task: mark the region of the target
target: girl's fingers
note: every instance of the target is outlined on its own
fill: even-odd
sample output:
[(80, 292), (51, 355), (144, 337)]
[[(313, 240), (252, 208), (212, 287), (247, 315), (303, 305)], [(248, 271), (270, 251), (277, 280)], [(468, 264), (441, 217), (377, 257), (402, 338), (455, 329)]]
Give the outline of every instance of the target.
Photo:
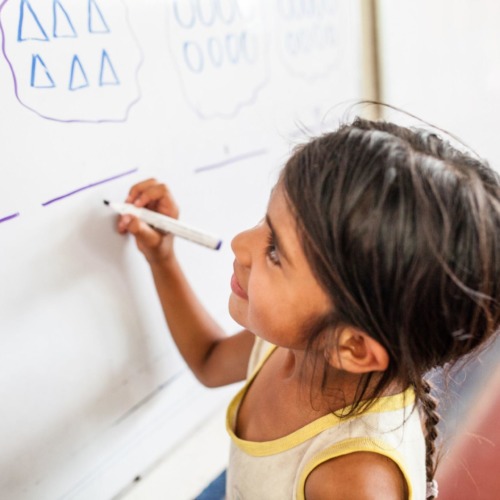
[(133, 216), (129, 215), (121, 215), (123, 216), (118, 216), (118, 222), (117, 227), (118, 231), (120, 234), (124, 234), (128, 232), (129, 230), (129, 225), (131, 222), (133, 218)]
[(163, 195), (157, 202), (155, 208), (157, 211), (164, 214), (177, 219), (179, 216), (179, 209), (172, 195), (169, 190), (165, 186), (165, 191)]
[(146, 207), (160, 212), (175, 218), (178, 217), (178, 208), (167, 186), (158, 182), (154, 179), (149, 179), (137, 184), (132, 187), (126, 200), (126, 202), (131, 203), (138, 207)]
[(119, 223), (119, 231), (122, 233), (128, 232), (134, 235), (137, 241), (144, 246), (150, 248), (158, 247), (164, 237), (148, 225), (141, 221), (136, 217), (129, 215), (121, 216)]
[(167, 189), (165, 185), (157, 183), (148, 187), (141, 191), (135, 200), (133, 204), (139, 207), (144, 207), (148, 205), (152, 204), (158, 201), (164, 197), (167, 193)]
[(126, 200), (127, 203), (134, 203), (143, 191), (154, 185), (158, 184), (155, 178), (151, 178), (136, 184), (131, 188), (127, 197)]

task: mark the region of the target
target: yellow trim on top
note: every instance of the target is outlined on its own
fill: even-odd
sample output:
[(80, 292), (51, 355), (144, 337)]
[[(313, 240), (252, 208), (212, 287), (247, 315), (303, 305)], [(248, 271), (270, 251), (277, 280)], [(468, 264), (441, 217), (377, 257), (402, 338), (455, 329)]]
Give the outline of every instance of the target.
[(408, 488), (408, 496), (409, 500), (413, 500), (413, 490), (411, 480), (402, 455), (395, 449), (382, 440), (373, 438), (350, 438), (323, 450), (307, 463), (302, 472), (297, 485), (297, 491), (296, 500), (305, 500), (305, 483), (309, 475), (316, 467), (329, 460), (352, 453), (359, 452), (370, 452), (385, 456), (393, 461), (402, 472)]
[(277, 349), (277, 345), (271, 345), (267, 352), (266, 352), (262, 358), (257, 364), (249, 378), (249, 379), (245, 385), (250, 385), (250, 384), (261, 369), (264, 364), (275, 350)]
[[(285, 451), (301, 444), (327, 429), (348, 421), (359, 416), (355, 414), (347, 417), (342, 417), (342, 414), (347, 414), (352, 406), (347, 406), (334, 414), (330, 413), (319, 418), (290, 434), (274, 440), (261, 442), (248, 441), (238, 438), (234, 431), (238, 409), (250, 385), (266, 361), (277, 347), (273, 346), (266, 354), (242, 389), (238, 392), (229, 405), (226, 416), (226, 429), (232, 441), (244, 452), (253, 456), (266, 456), (275, 454)], [(413, 389), (409, 388), (404, 392), (390, 396), (382, 397), (373, 403), (367, 410), (363, 411), (363, 415), (376, 413), (380, 413), (400, 410), (414, 404), (415, 396)]]
[(249, 387), (260, 370), (272, 353), (276, 350), (277, 346), (273, 345), (265, 354), (259, 362), (247, 381), (237, 394), (234, 396), (229, 405), (226, 414), (226, 429), (231, 438), (236, 437), (233, 430), (236, 424), (236, 416), (241, 402)]

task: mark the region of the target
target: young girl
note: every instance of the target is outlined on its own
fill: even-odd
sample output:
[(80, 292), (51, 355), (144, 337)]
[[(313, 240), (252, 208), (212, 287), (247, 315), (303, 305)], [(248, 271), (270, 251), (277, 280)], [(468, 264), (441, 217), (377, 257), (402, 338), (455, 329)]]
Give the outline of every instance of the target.
[[(245, 329), (228, 338), (196, 299), (177, 262), (170, 235), (162, 235), (129, 215), (119, 219), (119, 231), (132, 233), (149, 263), (170, 330), (185, 360), (203, 385), (218, 386), (250, 378), (228, 408), (227, 427), (232, 440), (226, 494), (228, 499), (262, 500), (299, 499), (315, 500), (420, 499), (437, 497), (435, 473), (436, 406), (426, 374), (434, 367), (449, 366), (497, 335), (500, 317), (500, 178), (483, 162), (459, 151), (432, 133), (400, 127), (395, 124), (358, 119), (297, 149), (284, 168), (270, 198), (266, 215), (255, 227), (236, 236), (231, 244), (235, 256), (229, 303), (230, 315)], [(152, 179), (133, 186), (126, 201), (175, 217), (179, 212), (168, 188)]]

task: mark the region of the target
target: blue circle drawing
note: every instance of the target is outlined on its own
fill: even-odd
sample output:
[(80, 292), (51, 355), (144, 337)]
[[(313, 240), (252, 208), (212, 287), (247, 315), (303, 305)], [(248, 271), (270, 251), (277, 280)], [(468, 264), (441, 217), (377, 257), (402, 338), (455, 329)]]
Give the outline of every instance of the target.
[(241, 46), (240, 41), (235, 34), (228, 34), (225, 38), (226, 51), (229, 61), (233, 64), (237, 64), (240, 58)]
[[(225, 3), (224, 0), (217, 0), (217, 8), (219, 16), (222, 21), (227, 24), (231, 24), (235, 20), (237, 13), (237, 6), (234, 0), (229, 0)], [(224, 7), (224, 3), (227, 5), (229, 2), (229, 8), (226, 10)]]
[(224, 50), (220, 41), (214, 37), (210, 37), (207, 43), (208, 51), (211, 60), (214, 66), (219, 67), (222, 65), (224, 58)]
[(202, 50), (196, 42), (186, 41), (183, 46), (184, 58), (186, 63), (190, 70), (196, 73), (201, 73), (204, 68), (204, 58)]
[(254, 36), (250, 36), (244, 31), (240, 36), (240, 43), (242, 54), (248, 62), (252, 64), (255, 63), (258, 57), (258, 44)]
[[(208, 26), (213, 26), (215, 23), (217, 14), (216, 7), (213, 0), (211, 1), (207, 1), (203, 2), (202, 0), (197, 0), (197, 5), (198, 17), (203, 25)], [(208, 17), (205, 17), (207, 13), (206, 13), (202, 7), (202, 3), (211, 7), (208, 13)]]
[(185, 6), (188, 2), (190, 6), (190, 18), (186, 20), (182, 19), (180, 14), (178, 5), (179, 1), (176, 0), (173, 6), (174, 14), (177, 21), (180, 26), (187, 29), (194, 27), (196, 20), (196, 13), (193, 4), (193, 0), (187, 1), (182, 2)]
[(288, 32), (285, 38), (285, 47), (287, 51), (287, 52), (294, 56), (298, 54), (300, 50), (299, 44), (296, 33), (290, 32)]

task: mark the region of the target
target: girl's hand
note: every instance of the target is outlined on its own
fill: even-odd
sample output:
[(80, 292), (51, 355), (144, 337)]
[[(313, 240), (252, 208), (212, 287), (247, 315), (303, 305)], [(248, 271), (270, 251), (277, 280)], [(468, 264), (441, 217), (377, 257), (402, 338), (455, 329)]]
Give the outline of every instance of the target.
[[(170, 258), (173, 254), (173, 235), (159, 232), (137, 218), (130, 215), (124, 215), (119, 217), (118, 226), (118, 230), (120, 234), (130, 233), (134, 235), (139, 250), (143, 253), (150, 264), (164, 262)], [(179, 214), (179, 210), (170, 192), (165, 184), (160, 183), (154, 179), (148, 179), (133, 186), (130, 190), (125, 202), (129, 203), (141, 208), (146, 208), (177, 219)]]

